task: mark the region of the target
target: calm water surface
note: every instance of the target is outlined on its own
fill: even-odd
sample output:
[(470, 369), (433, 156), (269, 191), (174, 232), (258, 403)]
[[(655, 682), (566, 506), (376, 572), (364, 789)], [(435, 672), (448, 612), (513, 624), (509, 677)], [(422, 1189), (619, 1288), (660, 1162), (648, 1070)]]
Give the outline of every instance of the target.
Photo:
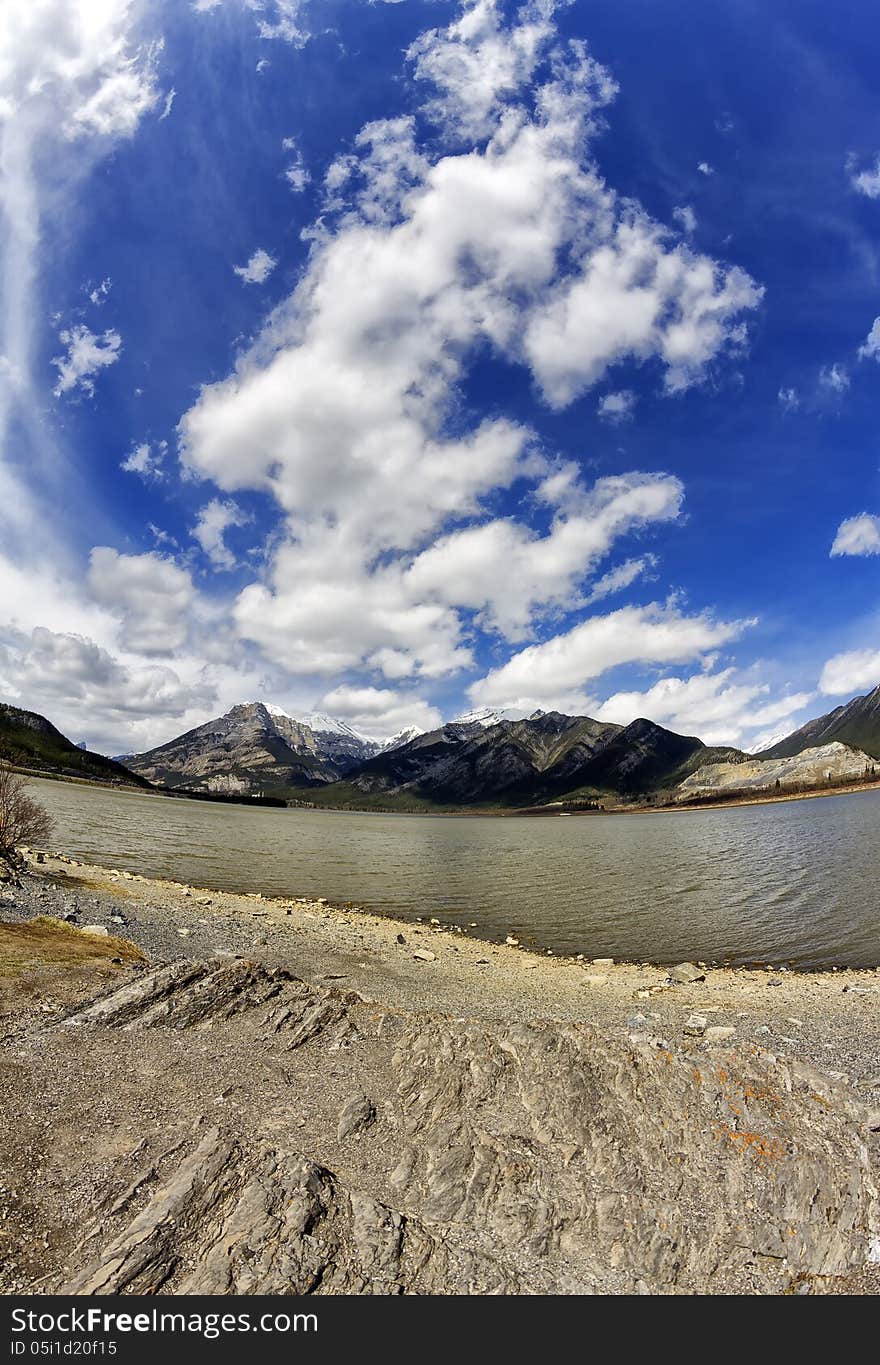
[(235, 807), (145, 796), (40, 780), (32, 787), (57, 820), (56, 844), (74, 856), (140, 873), (218, 889), (326, 897), (406, 918), (435, 915), (448, 922), (479, 925), (475, 932), (495, 939), (513, 931), (524, 940), (560, 952), (662, 962), (692, 958), (731, 962), (791, 962), (803, 967), (880, 965), (880, 880), (878, 876), (879, 792), (722, 810), (647, 815), (539, 818), (451, 818)]

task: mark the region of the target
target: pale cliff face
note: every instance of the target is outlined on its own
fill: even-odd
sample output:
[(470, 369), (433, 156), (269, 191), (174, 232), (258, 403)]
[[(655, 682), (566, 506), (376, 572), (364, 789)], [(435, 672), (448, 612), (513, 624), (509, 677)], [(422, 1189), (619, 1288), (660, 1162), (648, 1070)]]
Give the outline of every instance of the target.
[(825, 745), (808, 749), (792, 757), (756, 760), (735, 764), (727, 763), (705, 764), (679, 785), (679, 794), (686, 796), (707, 792), (739, 792), (775, 789), (777, 782), (781, 788), (820, 786), (830, 783), (856, 780), (870, 772), (876, 761), (869, 755), (837, 741)]

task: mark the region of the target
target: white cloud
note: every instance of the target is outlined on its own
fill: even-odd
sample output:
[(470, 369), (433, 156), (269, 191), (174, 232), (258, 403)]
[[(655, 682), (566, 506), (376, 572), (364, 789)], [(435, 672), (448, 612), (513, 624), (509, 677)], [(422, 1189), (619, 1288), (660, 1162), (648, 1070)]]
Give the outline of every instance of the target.
[(51, 363), (58, 368), (59, 376), (53, 392), (56, 397), (79, 388), (90, 397), (95, 392), (94, 377), (100, 370), (117, 363), (123, 342), (117, 330), (109, 329), (99, 336), (93, 333), (83, 323), (59, 332), (59, 341), (68, 348), (66, 355), (55, 357)]
[(583, 691), (584, 686), (610, 670), (624, 664), (686, 663), (697, 660), (720, 645), (736, 639), (750, 622), (717, 622), (707, 615), (685, 616), (675, 608), (654, 603), (645, 607), (625, 607), (605, 616), (595, 616), (550, 640), (523, 649), (468, 689), (473, 704), (530, 710), (536, 707), (585, 710), (593, 704)]
[[(304, 12), (307, 7), (306, 0), (262, 0), (262, 3), (251, 6), (258, 15), (257, 27), (260, 37), (266, 39), (278, 39), (286, 41), (297, 47), (303, 47), (311, 35), (304, 25)], [(265, 19), (261, 17), (264, 13), (271, 17)]]
[(320, 709), (345, 720), (361, 733), (379, 740), (390, 738), (411, 726), (427, 731), (438, 727), (442, 722), (441, 713), (415, 694), (391, 689), (360, 686), (340, 685), (325, 695), (319, 704)]
[(665, 232), (644, 216), (626, 211), (601, 244), (586, 256), (579, 276), (554, 288), (548, 303), (535, 309), (527, 328), (524, 348), (548, 402), (562, 408), (603, 377), (611, 365), (629, 356), (643, 360), (656, 355), (666, 365), (665, 386), (669, 392), (679, 392), (695, 382), (708, 363), (742, 337), (731, 320), (759, 304), (764, 292), (739, 268), (723, 269), (705, 256), (696, 255), (684, 244), (669, 248)]
[(158, 480), (164, 477), (163, 464), (167, 451), (167, 442), (163, 440), (154, 444), (150, 442), (142, 442), (134, 445), (128, 455), (121, 463), (120, 467), (123, 471), (136, 474), (146, 481)]
[(830, 556), (867, 556), (880, 555), (880, 518), (866, 512), (844, 520), (839, 527), (830, 552)]
[[(158, 49), (138, 42), (136, 34), (144, 17), (144, 0), (5, 0), (0, 9), (0, 163), (3, 185), (0, 197), (0, 238), (2, 245), (0, 288), (0, 351), (19, 380), (14, 386), (0, 379), (0, 458), (6, 458), (6, 432), (16, 412), (27, 421), (40, 400), (41, 385), (33, 381), (34, 330), (43, 311), (36, 297), (38, 254), (48, 206), (59, 219), (71, 189), (120, 140), (131, 136), (144, 114), (158, 99), (155, 82)], [(45, 441), (38, 454), (45, 467), (29, 471), (35, 478), (46, 474)], [(51, 176), (37, 175), (39, 166), (51, 168)]]
[(879, 154), (872, 168), (856, 172), (851, 160), (847, 165), (850, 172), (850, 182), (853, 189), (871, 199), (880, 198), (880, 156)]
[(88, 291), (88, 296), (91, 303), (95, 306), (102, 306), (106, 299), (112, 287), (112, 282), (109, 278), (105, 278), (96, 286)]
[(861, 359), (873, 359), (880, 362), (880, 317), (875, 318), (870, 331), (865, 341), (858, 349), (857, 355)]
[(800, 398), (797, 390), (793, 387), (781, 387), (778, 392), (777, 398), (781, 408), (785, 412), (795, 412), (800, 406)]
[(587, 572), (607, 554), (616, 539), (637, 527), (673, 520), (679, 516), (684, 489), (676, 478), (631, 474), (601, 479), (590, 492), (571, 491), (547, 535), (539, 536), (512, 520), (493, 520), (443, 536), (414, 560), (404, 579), (415, 600), (439, 601), (476, 611), (480, 624), (516, 641), (527, 637), (535, 613), (556, 606), (570, 611), (579, 605), (577, 589)]
[(699, 672), (686, 679), (675, 676), (664, 677), (644, 692), (619, 692), (607, 699), (594, 713), (596, 719), (625, 725), (640, 717), (645, 717), (678, 733), (695, 735), (708, 744), (740, 746), (745, 736), (753, 736), (760, 728), (776, 724), (795, 715), (809, 703), (813, 693), (799, 693), (769, 700), (769, 687), (765, 684), (737, 681), (733, 668), (717, 672)]
[(144, 655), (168, 655), (180, 649), (186, 641), (190, 614), (195, 601), (195, 591), (188, 573), (158, 553), (124, 555), (109, 547), (103, 546), (91, 550), (88, 584), (95, 601), (109, 608), (122, 622), (121, 641), (125, 648)]
[(820, 675), (819, 686), (821, 692), (830, 695), (850, 695), (871, 690), (880, 683), (880, 650), (870, 648), (841, 653), (833, 657), (826, 662)]
[(686, 235), (694, 234), (697, 226), (697, 220), (695, 212), (691, 206), (678, 206), (673, 209), (672, 216)]
[(172, 88), (166, 95), (162, 112), (159, 116), (159, 121), (164, 121), (170, 114), (176, 95), (176, 89)]
[[(505, 25), (503, 12), (496, 0), (473, 0), (462, 7), (462, 14), (445, 29), (434, 29), (422, 34), (408, 52), (416, 78), (430, 83), (438, 93), (427, 104), (427, 112), (452, 136), (473, 142), (491, 134), (502, 106), (530, 82), (554, 30), (551, 22), (555, 3), (526, 3), (520, 12), (520, 20), (512, 30)], [(597, 65), (590, 64), (605, 86), (607, 101), (617, 89), (609, 75)]]
[[(490, 0), (477, 0), (446, 30), (432, 30), (411, 49), (418, 78), (435, 89), (427, 105), (442, 141), (418, 145), (414, 117), (368, 124), (325, 177), (326, 201), (304, 277), (225, 381), (206, 386), (180, 424), (181, 451), (188, 468), (229, 495), (247, 488), (272, 494), (286, 516), (284, 533), (272, 541), (265, 578), (246, 587), (234, 607), (238, 631), (274, 662), (294, 672), (376, 668), (389, 677), (437, 677), (470, 664), (469, 614), (475, 611), (495, 630), (522, 632), (533, 615), (562, 605), (601, 551), (577, 474), (558, 470), (525, 427), (498, 417), (469, 427), (458, 386), (473, 356), (488, 354), (527, 368), (555, 407), (567, 404), (624, 358), (658, 362), (670, 392), (685, 388), (741, 336), (738, 316), (757, 305), (761, 292), (746, 274), (698, 255), (607, 187), (589, 157), (594, 118), (614, 94), (613, 82), (580, 45), (555, 42), (551, 3), (526, 4), (510, 26)], [(498, 562), (505, 552), (513, 557), (496, 590), (478, 592), (465, 573), (440, 574), (438, 563)], [(579, 507), (558, 502), (550, 534), (538, 536), (528, 527), (529, 491), (544, 501), (551, 485), (569, 492)], [(523, 514), (509, 520), (490, 517), (488, 499), (517, 485)], [(632, 498), (644, 498), (652, 481), (630, 473)], [(671, 484), (653, 481), (671, 519)], [(517, 583), (522, 599), (517, 608), (505, 580)], [(668, 519), (656, 511), (643, 514), (645, 522)]]
[(607, 394), (600, 399), (597, 408), (598, 414), (601, 420), (614, 424), (619, 424), (632, 418), (636, 404), (636, 395), (629, 389)]
[(302, 192), (311, 181), (311, 174), (306, 168), (303, 156), (294, 138), (288, 137), (282, 141), (282, 150), (292, 154), (292, 159), (284, 172), (285, 178), (294, 192)]
[(650, 573), (656, 567), (657, 561), (655, 556), (649, 554), (640, 557), (628, 559), (604, 574), (593, 584), (585, 599), (585, 605), (590, 605), (630, 586), (641, 577)]
[(831, 393), (840, 395), (850, 388), (850, 378), (846, 368), (837, 362), (829, 366), (821, 368), (819, 374), (819, 385)]
[(253, 519), (232, 500), (211, 499), (200, 511), (191, 533), (215, 568), (222, 570), (233, 570), (239, 563), (225, 542), (225, 532), (234, 527), (243, 527)]
[(180, 717), (195, 701), (210, 702), (213, 690), (205, 683), (196, 691), (184, 684), (172, 668), (156, 665), (136, 669), (124, 664), (88, 637), (36, 627), (27, 635), (0, 635), (0, 658), (4, 671), (12, 676), (22, 704), (28, 709), (43, 709), (70, 734), (78, 736), (84, 724), (94, 724), (95, 715), (102, 715), (118, 726), (133, 719)]
[(253, 253), (245, 266), (234, 266), (232, 271), (246, 283), (251, 284), (263, 284), (277, 265), (277, 260), (268, 254), (264, 249), (260, 248)]
[(709, 177), (714, 174), (714, 170), (708, 162), (704, 161), (700, 161), (697, 166), (698, 171), (705, 177)]

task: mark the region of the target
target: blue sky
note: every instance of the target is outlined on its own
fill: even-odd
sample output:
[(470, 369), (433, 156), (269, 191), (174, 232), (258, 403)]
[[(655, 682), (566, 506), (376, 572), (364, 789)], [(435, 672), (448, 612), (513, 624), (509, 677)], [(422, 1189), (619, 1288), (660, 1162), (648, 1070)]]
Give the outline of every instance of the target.
[(11, 0), (0, 19), (0, 696), (46, 713), (71, 736), (113, 753), (145, 748), (248, 699), (331, 713), (378, 737), (486, 706), (514, 715), (550, 707), (625, 722), (640, 714), (708, 740), (754, 747), (880, 682), (880, 456), (875, 439), (880, 326), (880, 19), (856, 2), (704, 5), (692, 0), (507, 4), (500, 0), (199, 0)]

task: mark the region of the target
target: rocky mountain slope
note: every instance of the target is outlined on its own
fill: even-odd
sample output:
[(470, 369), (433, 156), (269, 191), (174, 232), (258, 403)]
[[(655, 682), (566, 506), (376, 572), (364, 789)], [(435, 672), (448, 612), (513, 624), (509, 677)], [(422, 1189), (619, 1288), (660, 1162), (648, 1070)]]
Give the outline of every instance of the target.
[(148, 787), (149, 782), (118, 762), (78, 747), (40, 714), (0, 702), (0, 758), (23, 768), (117, 785)]
[(161, 786), (211, 792), (282, 794), (291, 787), (306, 787), (333, 782), (379, 750), (380, 745), (363, 737), (343, 723), (324, 716), (309, 716), (311, 723), (291, 717), (278, 708), (260, 703), (247, 703), (236, 706), (225, 714), (145, 753), (128, 757), (127, 762), (134, 771)]
[(795, 790), (873, 778), (876, 771), (875, 760), (866, 753), (835, 741), (825, 745), (805, 750), (791, 757), (756, 759), (734, 763), (716, 762), (702, 765), (681, 783), (676, 796), (681, 800), (707, 793), (719, 794)]
[(442, 805), (474, 805), (483, 803), (530, 804), (550, 801), (574, 794), (635, 796), (675, 784), (701, 763), (744, 758), (736, 749), (709, 749), (696, 738), (679, 736), (646, 720), (638, 720), (625, 727), (588, 718), (538, 712), (524, 720), (452, 722), (388, 753), (366, 760), (335, 793), (332, 788), (323, 794), (329, 799), (358, 796), (404, 798)]
[(835, 741), (860, 749), (875, 759), (880, 759), (880, 684), (866, 696), (859, 697), (809, 722), (758, 755), (762, 759), (791, 757), (807, 749), (819, 747)]

